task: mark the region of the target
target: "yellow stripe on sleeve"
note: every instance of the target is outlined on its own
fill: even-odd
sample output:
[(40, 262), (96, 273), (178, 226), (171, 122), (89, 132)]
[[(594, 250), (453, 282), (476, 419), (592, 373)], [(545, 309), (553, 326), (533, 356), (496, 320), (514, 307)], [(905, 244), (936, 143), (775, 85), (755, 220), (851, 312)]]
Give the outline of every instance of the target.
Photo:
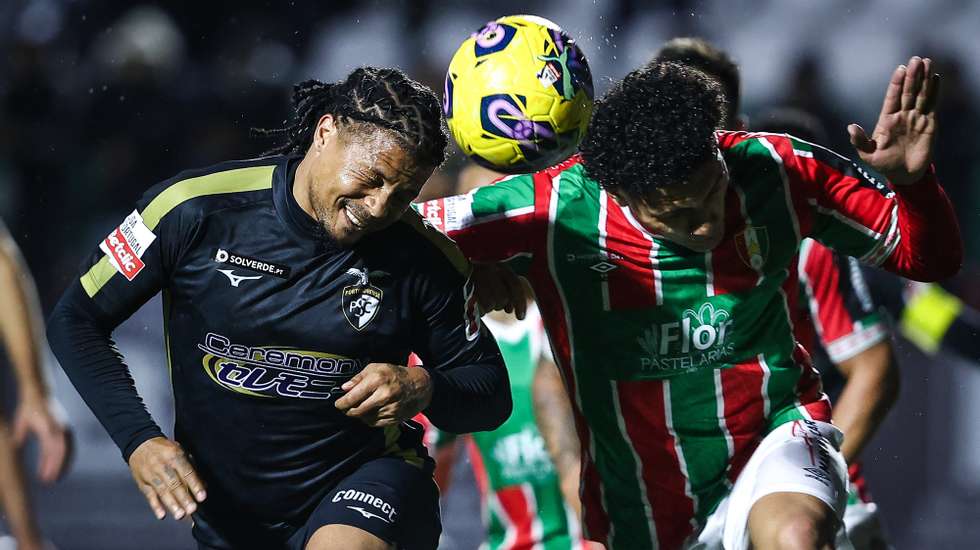
[[(274, 165), (264, 165), (223, 171), (179, 181), (166, 189), (154, 198), (140, 214), (144, 223), (151, 231), (155, 229), (163, 217), (182, 203), (198, 197), (221, 194), (253, 191), (271, 188)], [(94, 266), (81, 276), (80, 281), (89, 298), (94, 297), (117, 272), (110, 262), (107, 256), (103, 256)]]

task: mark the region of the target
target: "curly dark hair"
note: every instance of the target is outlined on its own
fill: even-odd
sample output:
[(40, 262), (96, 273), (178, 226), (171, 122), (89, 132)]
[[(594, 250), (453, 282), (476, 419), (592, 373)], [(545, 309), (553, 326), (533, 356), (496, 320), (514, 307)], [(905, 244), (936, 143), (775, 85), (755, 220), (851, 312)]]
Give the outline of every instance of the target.
[(669, 40), (655, 55), (653, 62), (672, 61), (684, 64), (700, 70), (710, 77), (717, 79), (728, 102), (726, 112), (726, 125), (733, 124), (736, 120), (740, 107), (740, 72), (738, 66), (729, 55), (706, 40), (698, 37), (679, 37)]
[(631, 196), (645, 198), (653, 188), (682, 183), (698, 166), (714, 154), (717, 144), (714, 132), (724, 121), (725, 99), (717, 82), (696, 69), (675, 62), (656, 62), (631, 72), (621, 81), (615, 84), (595, 106), (588, 132), (580, 148), (588, 175), (608, 190), (620, 190)]
[(419, 164), (436, 167), (444, 161), (448, 142), (443, 126), (441, 103), (430, 88), (408, 77), (400, 70), (393, 68), (361, 67), (350, 73), (345, 80), (334, 83), (325, 83), (315, 80), (307, 80), (294, 86), (292, 100), (294, 110), (292, 123), (277, 129), (252, 129), (258, 136), (285, 137), (285, 142), (267, 152), (271, 154), (303, 154), (312, 143), (313, 133), (320, 118), (327, 113), (334, 115), (342, 124), (356, 131), (362, 122), (393, 131), (414, 154)]

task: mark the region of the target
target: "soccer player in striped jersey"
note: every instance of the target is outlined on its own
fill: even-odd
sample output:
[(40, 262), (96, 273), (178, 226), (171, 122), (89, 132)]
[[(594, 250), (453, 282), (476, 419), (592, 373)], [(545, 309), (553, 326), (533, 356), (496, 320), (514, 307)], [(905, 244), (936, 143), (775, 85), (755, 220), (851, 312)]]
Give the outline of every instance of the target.
[(931, 61), (915, 57), (893, 72), (872, 138), (855, 124), (848, 129), (862, 159), (889, 180), (878, 182), (844, 157), (788, 136), (715, 131), (724, 125), (724, 98), (716, 84), (702, 73), (675, 63), (655, 63), (629, 74), (598, 102), (581, 154), (542, 172), (510, 178), (467, 195), (427, 203), (419, 207), (426, 218), (449, 233), (472, 260), (494, 262), (520, 258), (530, 261), (529, 276), (572, 402), (583, 453), (582, 502), (586, 535), (613, 548), (678, 548), (697, 543), (699, 536), (724, 541), (726, 548), (817, 548), (848, 544), (839, 527), (846, 499), (846, 468), (839, 451), (841, 434), (830, 422), (830, 407), (807, 355), (794, 339), (791, 312), (798, 286), (795, 263), (802, 238), (813, 237), (842, 252), (913, 278), (935, 280), (956, 272), (962, 260), (962, 246), (953, 212), (931, 169), (938, 77), (931, 73)]
[[(435, 478), (443, 494), (447, 491), (458, 449), (464, 444), (470, 458), (481, 497), (487, 549), (492, 550), (585, 550), (592, 547), (580, 538), (578, 486), (578, 449), (574, 433), (559, 443), (563, 450), (570, 449), (572, 464), (565, 461), (553, 463), (539, 426), (553, 421), (562, 422), (571, 416), (571, 409), (562, 387), (554, 364), (540, 315), (532, 300), (526, 299), (527, 306), (519, 319), (513, 314), (496, 310), (484, 316), (484, 322), (496, 339), (509, 374), (513, 407), (512, 414), (500, 428), (461, 437), (437, 429), (421, 415), (415, 419), (425, 426), (425, 443), (436, 458)], [(503, 175), (471, 163), (459, 175), (456, 191), (464, 193), (489, 184)], [(544, 418), (538, 414), (542, 409), (548, 412)], [(567, 482), (574, 487), (563, 486)]]
[[(421, 427), (408, 420), (423, 409), (435, 425), (455, 432), (494, 429), (511, 413), (506, 371), (495, 343), (477, 317), (465, 259), (446, 237), (426, 225), (407, 207), (444, 156), (446, 143), (435, 93), (394, 69), (363, 67), (336, 84), (307, 81), (294, 88), (295, 122), (278, 133), (287, 138), (272, 156), (186, 172), (149, 190), (136, 208), (94, 251), (50, 318), (48, 335), (66, 373), (118, 446), (157, 518), (193, 516), (193, 533), (201, 549), (318, 550), (435, 549), (441, 528), (431, 462), (421, 442)], [(162, 289), (167, 357), (174, 388), (176, 420), (173, 440), (166, 437), (148, 414), (110, 337), (114, 328)], [(403, 367), (410, 350), (425, 360), (425, 369)]]
[[(836, 253), (812, 238), (802, 241), (798, 269), (800, 284), (799, 302), (793, 309), (796, 318), (793, 323), (797, 339), (810, 354), (823, 379), (823, 388), (834, 404), (833, 420), (846, 436), (840, 450), (848, 466), (849, 494), (844, 520), (850, 542), (859, 550), (883, 548), (887, 545), (877, 506), (871, 499), (858, 457), (898, 397), (899, 371), (889, 337), (889, 328), (875, 304), (856, 260)], [(727, 102), (728, 129), (745, 129), (745, 118), (740, 116), (740, 76), (738, 67), (725, 52), (698, 38), (678, 38), (667, 42), (654, 58), (661, 61), (677, 61), (701, 70), (719, 82)], [(759, 117), (761, 125), (757, 130), (776, 133), (787, 133), (814, 143), (826, 143), (826, 133), (817, 120), (797, 125), (796, 120), (808, 120), (813, 117), (791, 116), (791, 110), (777, 109)]]
[[(794, 321), (797, 339), (810, 353), (823, 378), (823, 388), (834, 404), (833, 421), (846, 435), (841, 450), (848, 466), (849, 488), (844, 520), (850, 541), (857, 550), (877, 550), (889, 547), (877, 504), (872, 500), (860, 459), (860, 453), (869, 441), (898, 397), (900, 375), (883, 308), (879, 308), (856, 259), (838, 254), (817, 241), (808, 238), (801, 243), (798, 267), (800, 279), (800, 302), (795, 309), (798, 318)], [(826, 133), (820, 121), (806, 113), (781, 107), (759, 116), (761, 130), (787, 134), (816, 143), (826, 142)]]
[[(558, 474), (538, 428), (532, 386), (538, 369), (555, 369), (550, 357), (549, 346), (537, 308), (531, 302), (523, 320), (500, 310), (484, 316), (484, 322), (496, 338), (508, 370), (514, 407), (511, 417), (497, 430), (466, 435), (461, 442), (454, 434), (433, 429), (431, 443), (435, 448), (452, 450), (438, 453), (437, 469), (450, 469), (454, 461), (457, 442), (464, 444), (469, 455), (480, 494), (486, 535), (486, 548), (490, 550), (585, 550), (580, 535), (579, 521), (572, 509), (566, 505)], [(440, 484), (441, 491), (445, 492), (447, 487)]]

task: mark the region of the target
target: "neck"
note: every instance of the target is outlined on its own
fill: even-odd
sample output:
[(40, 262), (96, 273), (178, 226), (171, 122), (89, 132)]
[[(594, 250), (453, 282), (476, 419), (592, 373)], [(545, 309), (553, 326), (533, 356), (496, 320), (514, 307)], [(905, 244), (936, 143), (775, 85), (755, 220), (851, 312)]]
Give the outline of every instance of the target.
[(310, 199), (310, 187), (312, 183), (311, 172), (311, 163), (307, 154), (297, 167), (292, 185), (292, 193), (300, 208), (313, 218), (316, 218)]

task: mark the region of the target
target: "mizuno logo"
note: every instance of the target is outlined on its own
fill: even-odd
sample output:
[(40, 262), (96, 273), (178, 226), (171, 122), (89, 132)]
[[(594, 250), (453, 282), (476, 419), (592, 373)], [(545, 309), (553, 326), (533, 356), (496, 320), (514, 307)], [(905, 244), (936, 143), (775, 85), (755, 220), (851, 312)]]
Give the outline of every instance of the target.
[(330, 501), (335, 503), (345, 500), (371, 506), (376, 509), (384, 515), (379, 515), (367, 510), (363, 506), (355, 505), (347, 505), (347, 508), (359, 512), (364, 518), (369, 519), (376, 518), (388, 523), (393, 523), (397, 513), (394, 507), (381, 498), (375, 496), (369, 493), (354, 489), (348, 489), (337, 492)]
[(347, 506), (348, 509), (354, 510), (360, 513), (364, 518), (369, 519), (376, 518), (381, 520), (387, 523), (392, 523), (383, 517), (373, 513), (366, 510), (362, 507), (356, 506)]
[(233, 270), (219, 269), (218, 271), (222, 273), (228, 277), (230, 281), (232, 286), (237, 288), (243, 280), (255, 280), (263, 278), (261, 275), (255, 276), (241, 276), (233, 274)]

